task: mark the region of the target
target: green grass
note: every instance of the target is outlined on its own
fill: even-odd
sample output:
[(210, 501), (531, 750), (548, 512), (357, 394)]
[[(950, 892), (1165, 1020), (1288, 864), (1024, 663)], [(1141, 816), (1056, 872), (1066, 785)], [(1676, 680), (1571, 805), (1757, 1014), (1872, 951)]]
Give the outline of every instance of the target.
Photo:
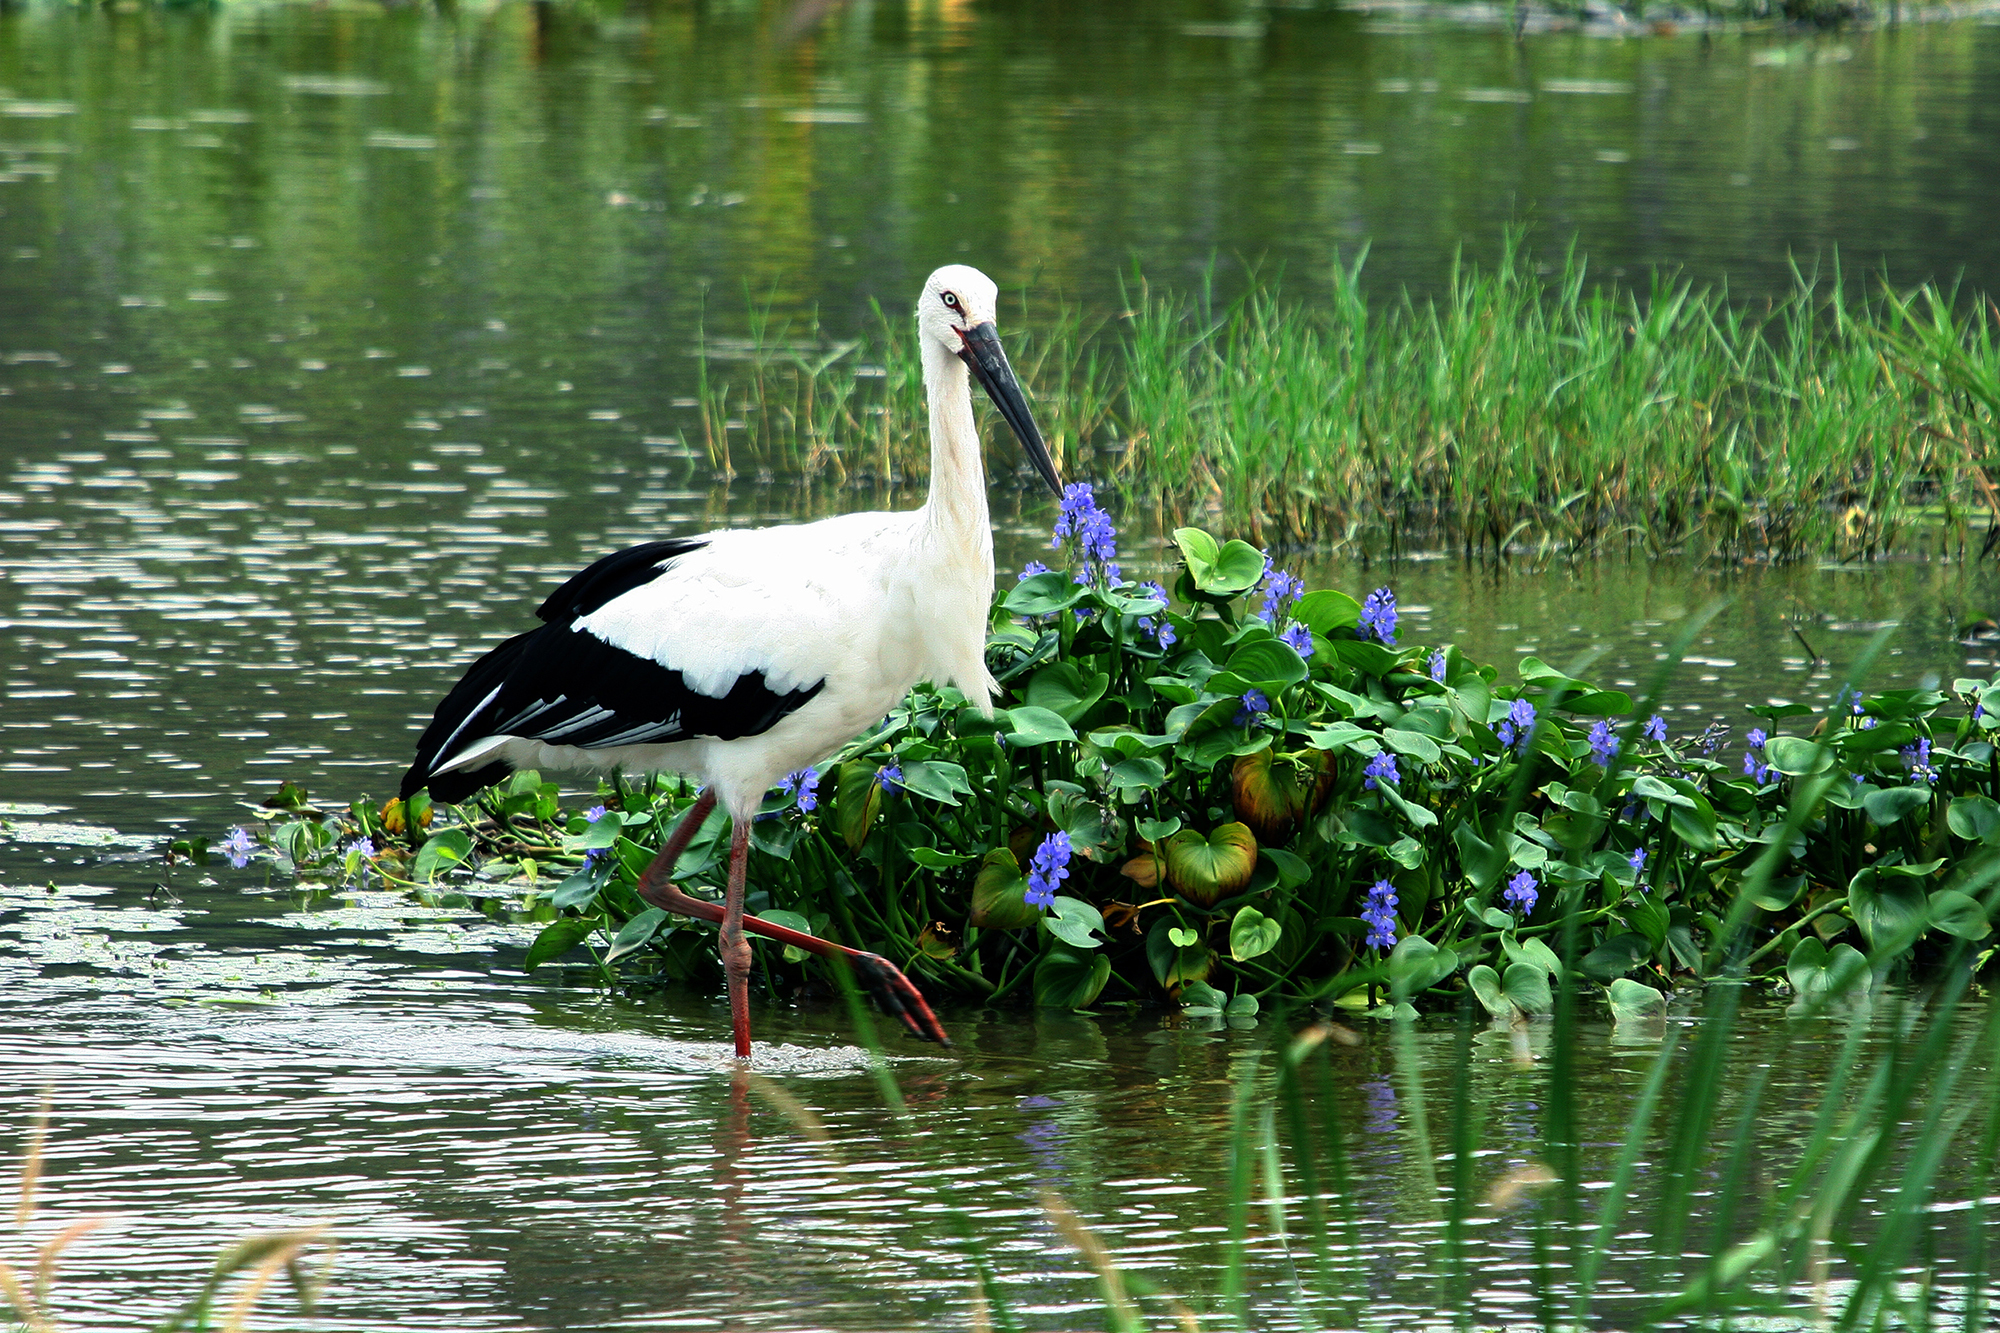
[[(1771, 1064), (1725, 1084), (1724, 1069), (1738, 1034), (1740, 986), (1712, 986), (1686, 1024), (1634, 1017), (1619, 1022), (1619, 1041), (1645, 1049), (1622, 1128), (1608, 1143), (1578, 1143), (1579, 1103), (1605, 1094), (1576, 1087), (1571, 1064), (1582, 1034), (1567, 984), (1547, 1057), (1517, 1090), (1544, 1107), (1535, 1140), (1486, 1141), (1492, 1084), (1474, 1068), (1475, 1037), (1484, 1024), (1471, 1004), (1460, 1007), (1447, 1056), (1422, 1057), (1411, 1018), (1393, 1020), (1401, 1149), (1409, 1157), (1392, 1182), (1359, 1179), (1351, 1127), (1362, 1119), (1353, 1032), (1305, 1013), (1271, 1025), (1268, 1046), (1237, 1061), (1225, 1165), (1227, 1234), (1206, 1293), (1170, 1292), (1119, 1268), (1117, 1252), (1057, 1193), (1042, 1196), (1049, 1222), (1101, 1281), (1105, 1328), (1261, 1328), (1280, 1318), (1308, 1329), (1493, 1328), (1464, 1244), (1475, 1231), (1509, 1248), (1525, 1235), (1535, 1259), (1528, 1296), (1507, 1324), (1548, 1329), (1767, 1328), (1979, 1330), (1987, 1327), (1987, 1205), (2000, 1133), (2000, 1002), (1973, 1000), (1974, 950), (1958, 950), (1925, 994), (1872, 993), (1864, 972), (1839, 992), (1794, 1004)], [(976, 1327), (1019, 1327), (977, 1228), (960, 1228), (975, 1274)], [(1421, 1257), (1408, 1251), (1408, 1222), (1426, 1214), (1439, 1225)], [(1386, 1292), (1380, 1273), (1411, 1266), (1432, 1276)], [(1792, 1063), (1827, 1073), (1786, 1093), (1771, 1091), (1772, 1075), (1797, 1083)], [(1943, 1164), (1959, 1166), (1941, 1190)], [(1382, 1229), (1391, 1198), (1396, 1226)]]
[[(1930, 286), (1899, 296), (1839, 271), (1801, 271), (1786, 298), (1749, 303), (1661, 275), (1640, 289), (1595, 282), (1581, 254), (1543, 276), (1511, 235), (1493, 266), (1455, 265), (1436, 298), (1363, 292), (1364, 256), (1335, 267), (1327, 294), (1310, 302), (1260, 284), (1233, 301), (1156, 290), (1135, 274), (1119, 313), (1023, 304), (1002, 314), (1006, 334), (1065, 473), (1111, 483), (1164, 526), (1202, 515), (1265, 545), (1327, 545), (1362, 556), (1441, 546), (1475, 558), (1524, 549), (1565, 554), (1682, 552), (1735, 559), (1867, 558), (1910, 549), (1980, 554), (2000, 512), (1991, 472), (2000, 366), (1994, 305)], [(753, 319), (753, 338), (705, 371), (701, 432), (719, 471), (803, 474), (842, 484), (923, 483), (928, 449), (921, 387), (908, 329), (885, 317), (870, 338), (825, 349), (821, 338)]]

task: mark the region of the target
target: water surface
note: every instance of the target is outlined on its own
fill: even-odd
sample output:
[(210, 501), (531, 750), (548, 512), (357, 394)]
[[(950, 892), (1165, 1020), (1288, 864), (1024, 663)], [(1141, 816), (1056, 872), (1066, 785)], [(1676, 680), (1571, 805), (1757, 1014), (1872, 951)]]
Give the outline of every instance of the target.
[[(1545, 257), (1574, 233), (1605, 274), (1667, 264), (1753, 299), (1784, 287), (1794, 253), (1999, 288), (2000, 29), (1969, 22), (1826, 35), (1529, 33), (1415, 24), (1401, 11), (1156, 5), (663, 5), (591, 10), (506, 4), (450, 16), (339, 6), (121, 12), (37, 7), (0, 13), (0, 933), (0, 1047), (16, 1129), (45, 1081), (56, 1106), (43, 1222), (103, 1211), (122, 1220), (77, 1247), (59, 1307), (79, 1326), (141, 1327), (243, 1230), (330, 1218), (343, 1243), (326, 1328), (963, 1327), (972, 1297), (950, 1210), (972, 1216), (1010, 1297), (1038, 1329), (1088, 1322), (1094, 1287), (1039, 1211), (1044, 1186), (1064, 1192), (1133, 1267), (1204, 1311), (1214, 1290), (1228, 1093), (1272, 1032), (1109, 1008), (1103, 1016), (954, 1012), (959, 1054), (897, 1053), (913, 1125), (892, 1129), (837, 1007), (759, 1008), (771, 1076), (825, 1121), (832, 1151), (720, 1072), (721, 1006), (701, 995), (614, 999), (517, 973), (525, 929), (377, 894), (294, 900), (246, 872), (161, 872), (156, 850), (168, 830), (217, 836), (284, 777), (333, 802), (391, 789), (429, 707), (477, 651), (524, 626), (547, 586), (596, 554), (651, 537), (919, 498), (710, 474), (688, 443), (697, 341), (743, 334), (753, 304), (798, 338), (844, 338), (905, 307), (929, 267), (963, 258), (1025, 295), (1024, 328), (1057, 296), (1115, 315), (1125, 275), (1231, 289), (1256, 265), (1310, 295), (1336, 250), (1371, 241), (1370, 283), (1435, 289), (1457, 247), (1489, 254), (1504, 223), (1527, 220)], [(1398, 589), (1407, 635), (1644, 685), (1679, 619), (1728, 597), (1668, 694), (1677, 729), (1775, 698), (1824, 698), (1879, 624), (1902, 625), (1874, 681), (1902, 685), (1994, 667), (1958, 630), (2000, 605), (1988, 568), (1924, 559), (1857, 569), (1727, 570), (1619, 559), (1585, 567), (1320, 566), (1321, 580)], [(1435, 1297), (1435, 1227), (1418, 1206), (1407, 1099), (1382, 1029), (1367, 1025), (1340, 1067), (1371, 1230), (1341, 1276), (1393, 1324)], [(1477, 1040), (1496, 1174), (1530, 1151), (1547, 1077), (1498, 1032)], [(1611, 1150), (1650, 1046), (1592, 1026), (1583, 1057), (1594, 1160)], [(1523, 1309), (1525, 1233), (1511, 1214), (1480, 1229), (1484, 1318)], [(1049, 506), (1005, 481), (993, 493), (1003, 563), (1038, 556)], [(1276, 1236), (1259, 1234), (1254, 1259), (1264, 1323), (1288, 1322), (1289, 1267)], [(1782, 1058), (1777, 1008), (1756, 1010), (1730, 1077)], [(1127, 518), (1128, 570), (1159, 568), (1159, 534)], [(1423, 1030), (1424, 1079), (1446, 1079), (1449, 1020)], [(1809, 1101), (1824, 1055), (1784, 1062), (1785, 1096)], [(1799, 1130), (1791, 1112), (1772, 1119), (1773, 1152)]]
[[(70, 1250), (56, 1306), (75, 1327), (147, 1328), (192, 1290), (221, 1246), (252, 1230), (331, 1222), (341, 1248), (315, 1329), (964, 1328), (972, 1316), (974, 1266), (959, 1237), (974, 1229), (1002, 1296), (1032, 1330), (1097, 1325), (1097, 1281), (1044, 1217), (1044, 1191), (1067, 1198), (1136, 1280), (1213, 1317), (1226, 1236), (1231, 1099), (1280, 1029), (1274, 1019), (1222, 1023), (1106, 1004), (1098, 1015), (963, 1010), (944, 1014), (959, 1045), (943, 1055), (891, 1039), (908, 1120), (889, 1115), (838, 1003), (756, 1004), (760, 1084), (727, 1073), (726, 1005), (678, 990), (634, 1001), (527, 979), (514, 970), (525, 933), (473, 914), (364, 892), (313, 902), (182, 876), (174, 897), (144, 893), (151, 877), (119, 861), (40, 868), (1, 853), (0, 986), (0, 1075), (12, 1090), (0, 1135), (21, 1131), (44, 1084), (54, 1104), (35, 1238), (86, 1214), (114, 1220)], [(1437, 1305), (1445, 1273), (1435, 1195), (1424, 1179), (1412, 1091), (1423, 1088), (1434, 1152), (1445, 1145), (1461, 1035), (1449, 1015), (1422, 1021), (1406, 1063), (1386, 1022), (1351, 1018), (1358, 1044), (1337, 1049), (1332, 1097), (1349, 1143), (1359, 1241), (1318, 1267), (1297, 1179), (1288, 1177), (1286, 1237), (1256, 1207), (1249, 1259), (1256, 1327), (1338, 1326), (1358, 1299), (1368, 1328), (1408, 1330)], [(1779, 1002), (1751, 1000), (1726, 1062), (1723, 1124), (1760, 1073), (1759, 1181), (1776, 1180), (1803, 1138), (1852, 1016), (1789, 1024)], [(1481, 1197), (1506, 1174), (1542, 1160), (1550, 1075), (1547, 1024), (1516, 1034), (1479, 1025), (1470, 1033), (1469, 1102), (1483, 1127), (1472, 1179)], [(1599, 1197), (1659, 1040), (1693, 1031), (1687, 1015), (1631, 1032), (1587, 1016), (1573, 1064), (1588, 1201)], [(1476, 1208), (1465, 1249), (1482, 1324), (1533, 1322), (1533, 1227), (1551, 1201), (1531, 1191), (1519, 1204)], [(1649, 1250), (1651, 1213), (1636, 1205), (1610, 1252), (1600, 1305), (1609, 1325), (1666, 1277)], [(1940, 1230), (1933, 1262), (1940, 1289), (1965, 1282), (1963, 1242)], [(1963, 1221), (1965, 1162), (1950, 1163), (1938, 1185), (1940, 1224)], [(1557, 1234), (1553, 1291), (1569, 1282)], [(1860, 1048), (1865, 1059), (1885, 1037), (1886, 1018)], [(1252, 1137), (1268, 1102), (1252, 1098)]]

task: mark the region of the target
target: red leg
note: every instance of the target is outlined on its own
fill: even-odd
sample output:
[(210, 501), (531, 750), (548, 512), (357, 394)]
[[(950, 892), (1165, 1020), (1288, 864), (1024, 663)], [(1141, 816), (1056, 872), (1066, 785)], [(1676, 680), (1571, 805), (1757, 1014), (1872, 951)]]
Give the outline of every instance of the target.
[[(949, 1038), (917, 988), (892, 964), (879, 955), (859, 951), (747, 915), (740, 915), (740, 930), (800, 948), (823, 958), (840, 958), (871, 992), (883, 1010), (896, 1018), (915, 1036), (949, 1046)], [(672, 883), (670, 877), (678, 858), (713, 807), (713, 796), (705, 792), (640, 878), (637, 891), (650, 904), (689, 917), (719, 923), (725, 920), (727, 906), (690, 897)], [(738, 881), (736, 846), (732, 839), (732, 882)], [(747, 1012), (742, 1026), (747, 1038)], [(740, 914), (741, 896), (736, 899)], [(732, 1009), (735, 1002), (732, 982)]]
[(656, 901), (648, 887), (668, 884), (679, 858), (714, 808), (716, 800), (712, 790), (703, 790), (671, 834), (667, 842), (642, 874), (636, 889), (641, 897), (667, 910), (678, 910), (670, 902)]
[(743, 935), (743, 912), (749, 843), (748, 824), (738, 824), (732, 830), (730, 865), (723, 915), (720, 922), (719, 945), (727, 978), (736, 1054), (740, 1059), (749, 1059), (751, 1052), (748, 983), (752, 957), (750, 946)]

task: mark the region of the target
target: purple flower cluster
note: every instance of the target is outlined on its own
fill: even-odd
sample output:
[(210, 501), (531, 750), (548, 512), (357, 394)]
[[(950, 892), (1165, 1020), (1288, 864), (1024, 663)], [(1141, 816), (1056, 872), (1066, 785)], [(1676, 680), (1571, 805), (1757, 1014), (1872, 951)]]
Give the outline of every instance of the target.
[(1743, 773), (1761, 785), (1776, 781), (1778, 771), (1765, 760), (1764, 749), (1769, 735), (1761, 728), (1751, 728), (1746, 734), (1747, 748), (1743, 758)]
[(1362, 636), (1371, 636), (1387, 646), (1394, 646), (1398, 615), (1395, 596), (1392, 590), (1386, 585), (1368, 594), (1362, 605), (1359, 628)]
[(1400, 775), (1395, 757), (1386, 750), (1372, 757), (1364, 769), (1364, 789), (1373, 790), (1377, 788), (1378, 781), (1393, 784), (1400, 784)]
[(1099, 579), (1110, 584), (1117, 584), (1122, 577), (1117, 563), (1117, 531), (1108, 514), (1096, 504), (1091, 483), (1075, 482), (1065, 487), (1059, 516), (1053, 528), (1051, 546), (1058, 549), (1071, 539), (1076, 542), (1083, 566), (1076, 577), (1077, 583), (1088, 584)]
[(899, 764), (893, 761), (878, 769), (876, 780), (885, 796), (895, 795), (903, 789), (902, 785), (903, 773)]
[(1526, 699), (1516, 699), (1509, 708), (1508, 715), (1496, 725), (1495, 734), (1503, 745), (1515, 748), (1520, 753), (1525, 754), (1532, 738), (1537, 716), (1534, 706)]
[(1608, 768), (1620, 749), (1620, 739), (1614, 735), (1608, 720), (1601, 719), (1591, 727), (1588, 736), (1592, 760), (1600, 767)]
[[(1152, 636), (1159, 647), (1164, 650), (1171, 647), (1177, 640), (1177, 634), (1163, 614), (1158, 616), (1146, 616), (1138, 619), (1137, 626), (1140, 630)], [(1156, 581), (1147, 581), (1139, 584), (1139, 589), (1144, 595), (1165, 605), (1171, 605), (1171, 599), (1164, 587)]]
[(1069, 874), (1068, 865), (1072, 855), (1071, 843), (1067, 832), (1056, 832), (1044, 838), (1034, 853), (1028, 874), (1025, 900), (1029, 906), (1045, 909), (1052, 905), (1059, 885)]
[(1279, 640), (1295, 650), (1301, 658), (1310, 658), (1315, 651), (1310, 630), (1304, 625), (1295, 623), (1280, 633)]
[(1360, 914), (1362, 921), (1370, 928), (1363, 944), (1380, 952), (1393, 949), (1397, 942), (1397, 921), (1396, 910), (1399, 900), (1390, 881), (1379, 878), (1369, 890), (1366, 902)]
[(245, 829), (237, 826), (221, 844), (220, 849), (228, 858), (233, 867), (239, 869), (244, 868), (257, 850), (257, 843)]
[(594, 824), (604, 818), (607, 813), (607, 807), (602, 804), (598, 804), (585, 811), (584, 816), (587, 822)]
[(1447, 655), (1443, 648), (1433, 649), (1429, 662), (1429, 676), (1435, 682), (1442, 683), (1446, 680), (1447, 668)]
[(1265, 600), (1254, 616), (1268, 625), (1281, 620), (1305, 590), (1302, 580), (1285, 570), (1272, 568), (1272, 559), (1267, 554), (1265, 574), (1261, 586)]
[(1667, 740), (1668, 730), (1666, 722), (1663, 716), (1659, 714), (1654, 714), (1642, 729), (1642, 735), (1644, 739), (1659, 743), (1663, 743)]
[(358, 854), (364, 860), (371, 860), (379, 854), (371, 838), (364, 836), (352, 843), (349, 850)]
[(1532, 874), (1524, 869), (1509, 880), (1502, 896), (1510, 911), (1517, 911), (1524, 917), (1532, 912), (1538, 899), (1538, 882)]
[(1024, 582), (1031, 577), (1050, 572), (1049, 567), (1039, 561), (1029, 561), (1023, 568), (1017, 576), (1017, 582)]
[(1242, 695), (1239, 709), (1233, 721), (1233, 725), (1242, 726), (1253, 723), (1258, 717), (1270, 711), (1271, 703), (1267, 696), (1259, 690), (1251, 687)]
[(818, 804), (817, 791), (820, 776), (815, 768), (808, 767), (788, 774), (781, 780), (779, 786), (786, 795), (795, 797), (796, 807), (802, 812), (812, 812)]
[(1929, 738), (1920, 738), (1914, 745), (1903, 747), (1899, 752), (1908, 771), (1910, 780), (1933, 784), (1938, 780), (1939, 772), (1931, 762), (1932, 743)]

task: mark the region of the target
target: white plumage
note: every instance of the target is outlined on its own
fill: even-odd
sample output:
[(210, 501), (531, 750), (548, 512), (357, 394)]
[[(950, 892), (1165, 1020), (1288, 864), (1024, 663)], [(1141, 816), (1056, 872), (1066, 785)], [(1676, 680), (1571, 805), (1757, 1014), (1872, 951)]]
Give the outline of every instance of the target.
[[(928, 278), (917, 310), (931, 430), (932, 486), (925, 505), (911, 512), (853, 514), (787, 527), (726, 531), (638, 548), (605, 558), (568, 582), (541, 607), (543, 627), (502, 644), (474, 666), (440, 706), (403, 783), (404, 796), (428, 785), (439, 799), (456, 800), (518, 768), (671, 771), (693, 776), (721, 803), (735, 821), (736, 841), (723, 943), (739, 1013), (738, 1052), (746, 1055), (748, 1039), (730, 938), (741, 903), (740, 864), (749, 822), (778, 778), (818, 761), (887, 713), (921, 679), (956, 686), (986, 712), (996, 687), (983, 662), (994, 570), (985, 478), (969, 383), (977, 376), (1051, 488), (1061, 492), (1054, 469), (992, 327), (998, 289), (978, 270), (953, 264)], [(689, 910), (667, 882), (679, 847), (670, 842), (649, 888)], [(747, 975), (748, 945), (736, 951)]]

